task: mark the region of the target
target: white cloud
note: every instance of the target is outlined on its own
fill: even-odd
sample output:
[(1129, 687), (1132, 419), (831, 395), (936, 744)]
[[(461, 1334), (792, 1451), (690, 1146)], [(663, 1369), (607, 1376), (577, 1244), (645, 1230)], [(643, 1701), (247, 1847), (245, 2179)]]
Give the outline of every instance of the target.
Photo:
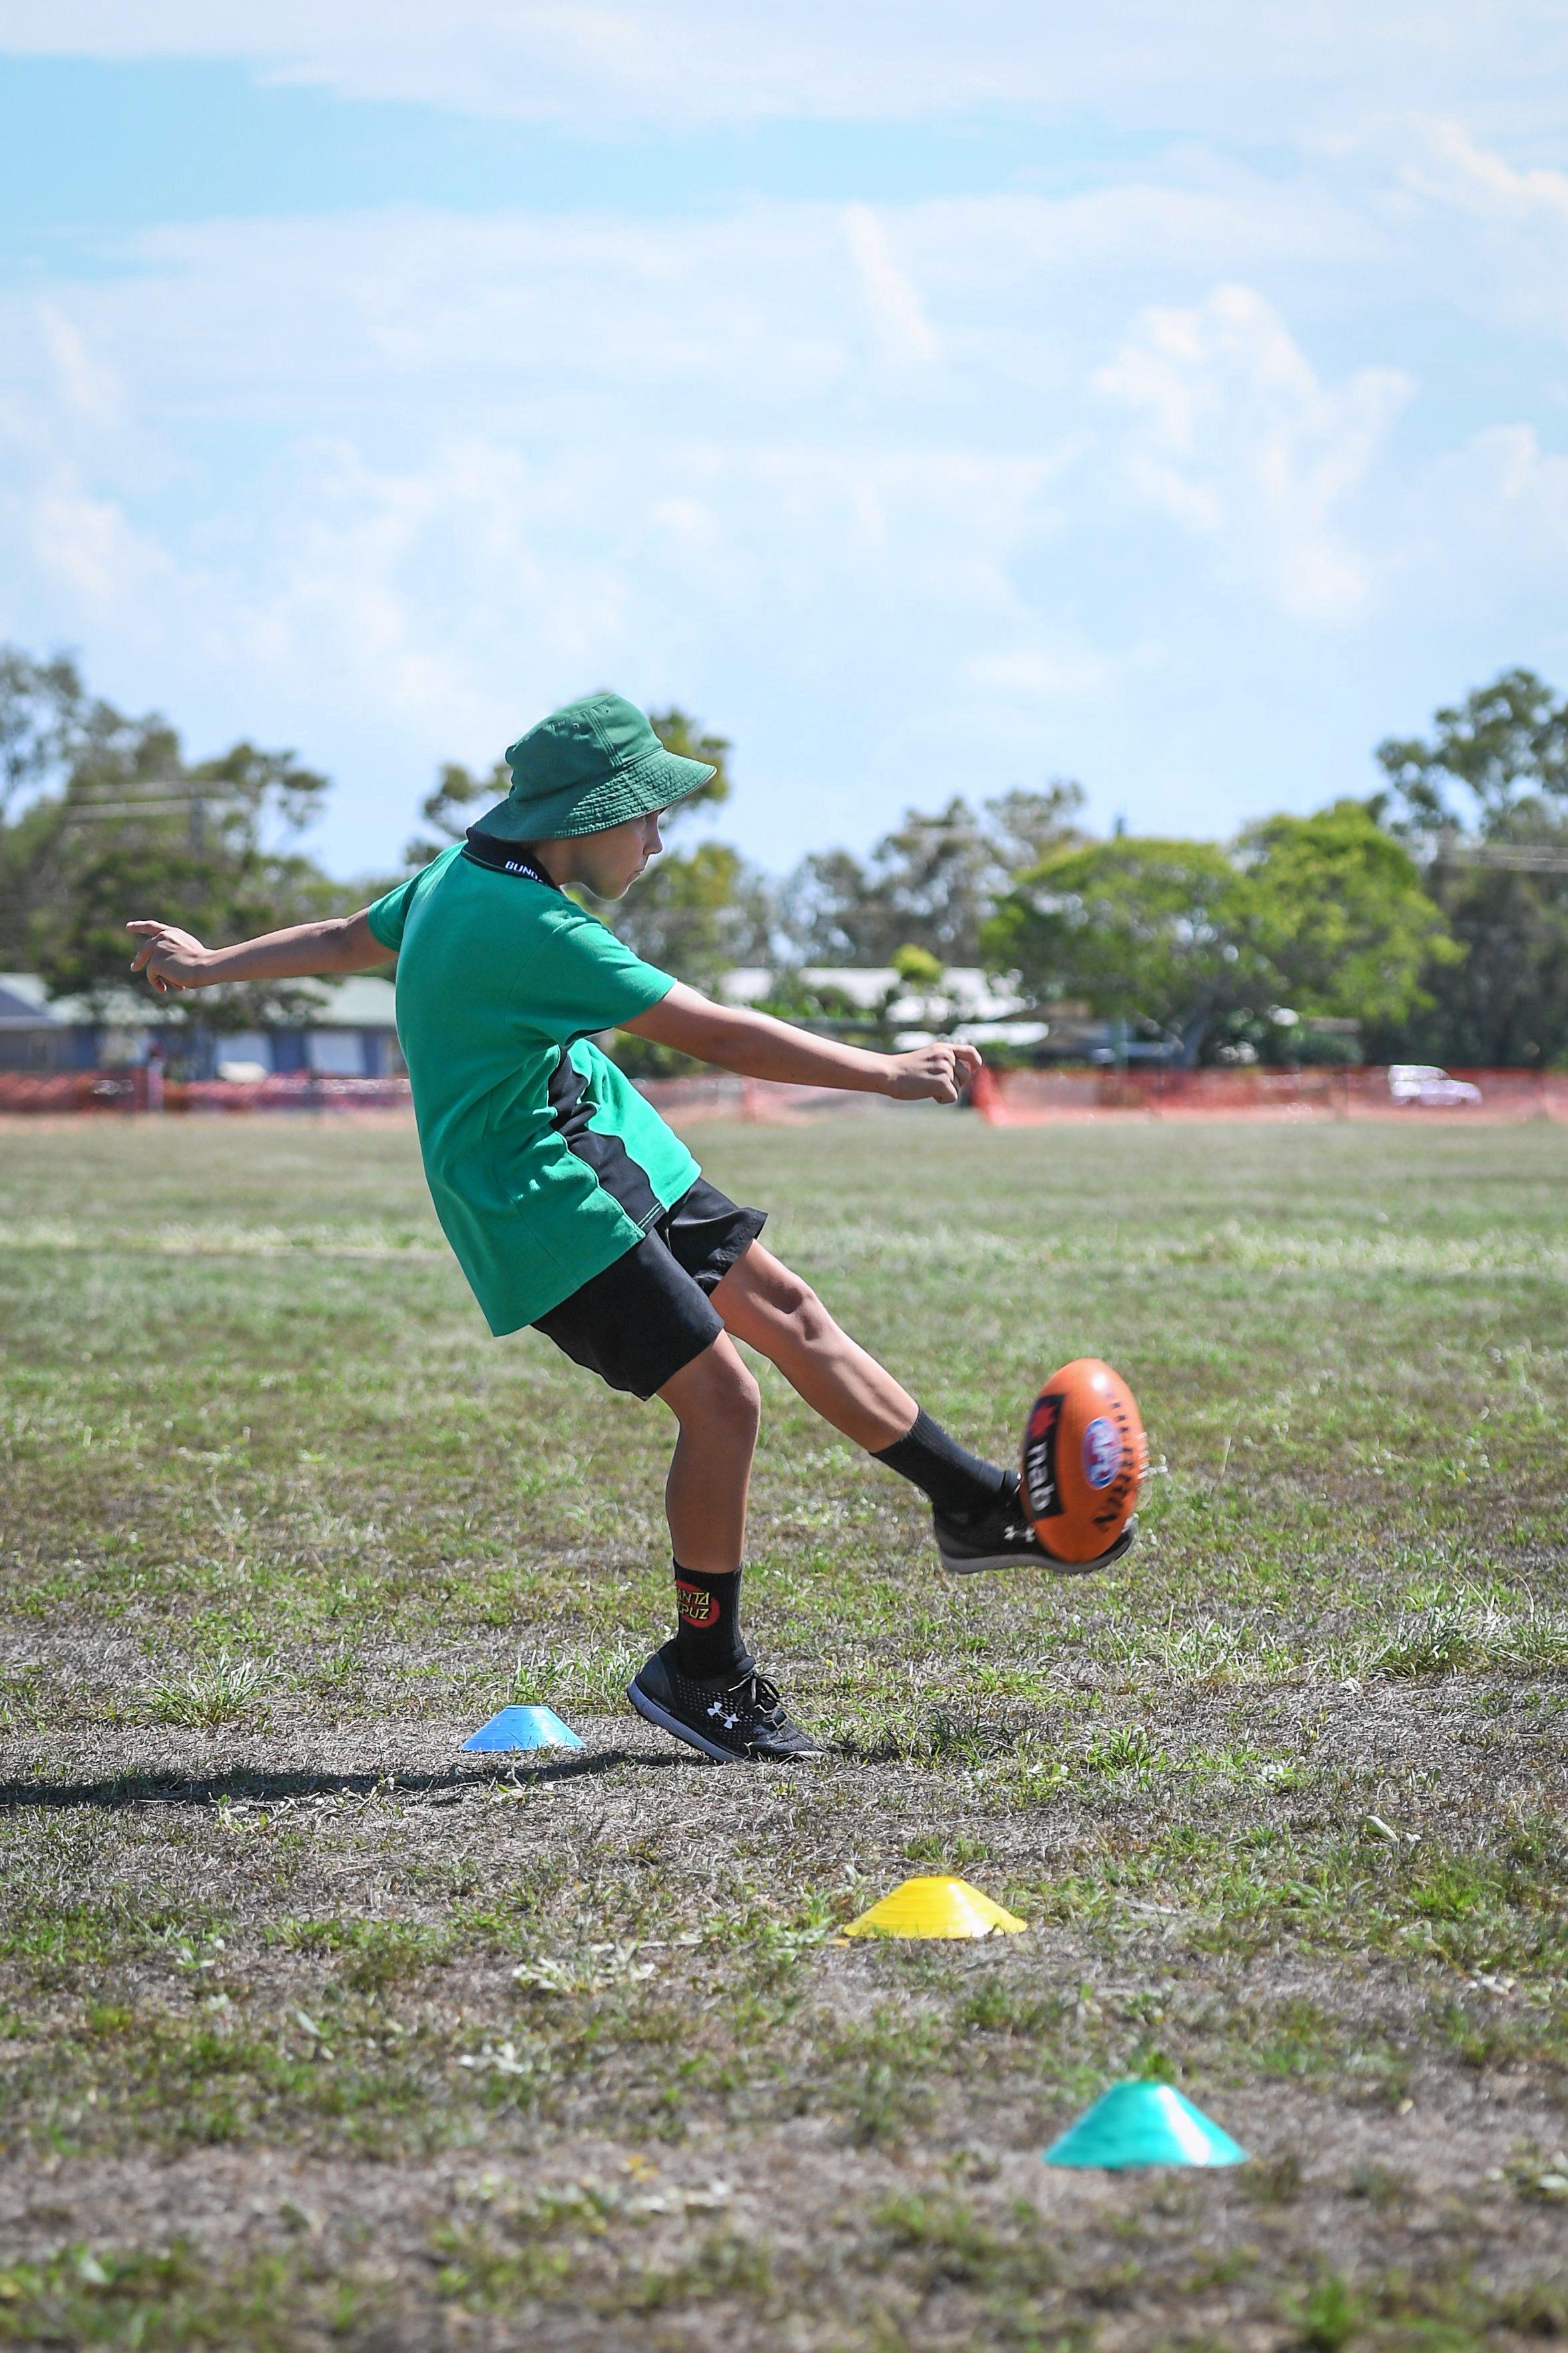
[(868, 205), (852, 205), (844, 215), (849, 249), (865, 291), (866, 300), (878, 336), (890, 358), (926, 363), (937, 357), (939, 343), (916, 289), (894, 258), (884, 226)]
[(1516, 423), (1489, 427), (1438, 460), (1424, 482), (1420, 513), (1412, 525), (1425, 571), (1454, 576), (1471, 567), (1484, 566), (1502, 590), (1537, 594), (1560, 613), (1562, 584), (1568, 563), (1568, 454), (1544, 449), (1532, 425)]
[(1501, 157), (1482, 148), (1461, 122), (1445, 120), (1429, 126), (1427, 149), (1410, 159), (1403, 174), (1407, 185), (1447, 205), (1486, 218), (1511, 223), (1543, 221), (1568, 231), (1568, 174), (1552, 167), (1515, 168)]
[(68, 407), (91, 426), (108, 425), (118, 421), (121, 406), (120, 385), (114, 373), (93, 355), (79, 328), (58, 308), (47, 302), (39, 305), (38, 319), (44, 344), (53, 366), (59, 391)]
[(991, 106), (1025, 107), (1062, 119), (1083, 113), (1268, 137), (1307, 117), (1341, 118), (1397, 90), (1406, 109), (1479, 108), (1510, 122), (1560, 119), (1568, 30), (1554, 0), (1516, 0), (1483, 9), (1466, 0), (1105, 0), (1094, 10), (1043, 9), (1029, 0), (969, 0), (961, 11), (940, 0), (785, 0), (742, 8), (730, 0), (618, 0), (618, 5), (528, 5), (528, 0), (271, 0), (265, 10), (229, 0), (6, 0), (0, 37), (8, 47), (58, 55), (232, 57), (357, 98), (389, 98), (612, 131), (629, 122), (700, 124), (781, 118), (910, 120)]
[[(1062, 195), (1035, 190), (869, 207), (773, 201), (670, 219), (399, 213), (164, 227), (126, 249), (126, 270), (0, 297), (0, 636), (80, 644), (93, 682), (127, 703), (163, 702), (205, 748), (242, 732), (298, 745), (341, 777), (331, 855), (361, 869), (397, 849), (438, 758), (485, 761), (549, 702), (604, 682), (693, 706), (738, 738), (742, 794), (723, 822), (779, 864), (813, 841), (869, 839), (909, 801), (1077, 771), (1134, 822), (1219, 830), (1261, 804), (1353, 786), (1368, 743), (1510, 658), (1542, 663), (1565, 498), (1551, 391), (1468, 373), (1490, 293), (1477, 274), (1455, 295), (1454, 241), (1473, 229), (1525, 284), (1555, 232), (1554, 195), (1449, 158), (1450, 184), (1402, 177), (1412, 156), (1436, 174), (1427, 130), (1405, 125), (1398, 146), (1252, 167), (1191, 147)], [(1462, 388), (1471, 412), (1430, 422), (1431, 374)], [(1410, 431), (1391, 431), (1421, 371)], [(1273, 765), (1260, 785), (1253, 762), (1264, 729)]]
[(1452, 295), (1482, 318), (1568, 336), (1568, 173), (1550, 166), (1518, 166), (1482, 144), (1459, 122), (1449, 119), (1421, 126), (1399, 163), (1401, 189), (1440, 230), (1447, 243)]
[(1055, 706), (1067, 698), (1079, 698), (1102, 692), (1112, 684), (1122, 665), (1089, 646), (1064, 643), (1051, 649), (1024, 645), (1004, 651), (988, 651), (973, 656), (963, 667), (963, 682), (980, 695), (996, 695), (1024, 704)]
[(1348, 620), (1361, 614), (1372, 586), (1373, 565), (1347, 539), (1337, 512), (1363, 480), (1389, 427), (1415, 388), (1407, 375), (1391, 368), (1362, 368), (1338, 386), (1324, 385), (1273, 307), (1250, 288), (1227, 284), (1194, 309), (1150, 309), (1118, 354), (1095, 377), (1100, 391), (1136, 420), (1124, 461), (1131, 492), (1196, 536), (1212, 539), (1226, 568), (1268, 586), (1289, 613), (1313, 619)]
[[(650, 700), (674, 694), (725, 720), (740, 677), (849, 749), (858, 725), (891, 770), (919, 747), (972, 651), (1026, 623), (1009, 565), (1050, 522), (1063, 448), (989, 449), (961, 426), (896, 416), (896, 394), (848, 421), (845, 396), (867, 399), (865, 281), (846, 255), (841, 213), (808, 206), (734, 224), (689, 223), (614, 240), (597, 224), (400, 220), (184, 230), (149, 241), (136, 279), (74, 287), (59, 298), (82, 344), (118, 354), (132, 426), (99, 434), (97, 512), (79, 491), (68, 514), (49, 433), (54, 392), (45, 322), (21, 299), (0, 310), (34, 438), (16, 456), (23, 520), (0, 566), (0, 631), (112, 639), (138, 670), (137, 696), (245, 712), (244, 725), (335, 759), (352, 733), (351, 775), (395, 761), (397, 813), (373, 811), (383, 857), (403, 838), (419, 784), (439, 757), (487, 758), (541, 707), (609, 680)], [(198, 437), (171, 501), (139, 501), (141, 408)], [(831, 808), (837, 767), (778, 810), (778, 856), (847, 825)], [(910, 317), (896, 300), (879, 325), (908, 363)], [(843, 715), (868, 696), (894, 704), (898, 720)], [(568, 344), (551, 315), (567, 302), (581, 330)], [(416, 324), (389, 353), (384, 325), (402, 314)], [(163, 570), (152, 587), (142, 533), (153, 533)], [(848, 829), (875, 827), (875, 811), (856, 809)], [(225, 462), (234, 435), (248, 464)]]
[(60, 586), (84, 618), (122, 625), (146, 610), (146, 601), (172, 586), (175, 570), (163, 548), (138, 530), (115, 499), (93, 495), (63, 467), (42, 483), (24, 507), (25, 529), (39, 575)]

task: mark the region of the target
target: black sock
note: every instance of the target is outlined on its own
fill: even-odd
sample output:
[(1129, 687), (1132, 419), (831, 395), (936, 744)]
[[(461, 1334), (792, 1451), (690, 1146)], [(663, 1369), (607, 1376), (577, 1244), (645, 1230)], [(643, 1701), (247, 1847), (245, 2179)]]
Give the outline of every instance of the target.
[(992, 1506), (1008, 1486), (1009, 1472), (967, 1451), (921, 1409), (909, 1432), (888, 1448), (873, 1451), (873, 1457), (921, 1488), (942, 1515), (960, 1520), (976, 1518)]
[(677, 1560), (675, 1567), (678, 1623), (675, 1640), (677, 1663), (684, 1672), (700, 1681), (738, 1677), (752, 1664), (741, 1638), (739, 1615), (742, 1570), (719, 1575), (706, 1575), (686, 1569)]

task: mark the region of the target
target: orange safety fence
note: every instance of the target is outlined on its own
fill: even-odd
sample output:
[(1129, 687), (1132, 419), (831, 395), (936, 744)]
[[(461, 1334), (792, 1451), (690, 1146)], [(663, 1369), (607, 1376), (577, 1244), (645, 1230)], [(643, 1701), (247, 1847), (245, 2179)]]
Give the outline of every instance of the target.
[(994, 1126), (1029, 1126), (1115, 1113), (1165, 1118), (1344, 1119), (1396, 1118), (1406, 1121), (1451, 1118), (1475, 1120), (1568, 1119), (1568, 1073), (1503, 1070), (1454, 1069), (1448, 1076), (1476, 1087), (1481, 1102), (1439, 1107), (1398, 1102), (1391, 1092), (1387, 1070), (1381, 1067), (1284, 1070), (1252, 1068), (980, 1071), (971, 1092), (974, 1108)]
[[(1384, 1069), (1031, 1070), (979, 1071), (971, 1090), (972, 1105), (990, 1125), (1025, 1127), (1116, 1115), (1152, 1118), (1363, 1119), (1517, 1121), (1532, 1118), (1568, 1120), (1568, 1073), (1457, 1069), (1449, 1075), (1476, 1086), (1481, 1102), (1448, 1109), (1396, 1103)], [(407, 1077), (356, 1078), (288, 1072), (251, 1082), (165, 1080), (142, 1067), (72, 1072), (0, 1072), (0, 1115), (112, 1112), (230, 1114), (267, 1112), (407, 1111), (412, 1105)], [(718, 1073), (639, 1082), (642, 1092), (672, 1121), (734, 1120), (747, 1124), (791, 1125), (866, 1103), (866, 1097), (839, 1090), (755, 1081)]]
[(380, 1110), (410, 1106), (411, 1097), (406, 1077), (337, 1078), (306, 1072), (276, 1074), (253, 1082), (163, 1080), (156, 1071), (137, 1068), (37, 1074), (0, 1071), (0, 1114), (94, 1113), (100, 1111), (237, 1113), (260, 1111)]
[(0, 1113), (70, 1113), (106, 1111), (133, 1111), (146, 1108), (146, 1072), (130, 1069), (38, 1074), (0, 1071)]
[[(412, 1107), (407, 1076), (377, 1078), (328, 1077), (303, 1072), (270, 1075), (257, 1081), (163, 1081), (143, 1067), (45, 1074), (0, 1072), (0, 1117), (11, 1113), (75, 1113), (104, 1111), (235, 1114), (282, 1111), (387, 1111)], [(837, 1090), (752, 1081), (717, 1072), (709, 1075), (638, 1082), (643, 1094), (673, 1118), (736, 1120), (756, 1124), (794, 1124), (822, 1111), (839, 1110), (861, 1099)]]
[(638, 1082), (640, 1092), (671, 1120), (735, 1119), (746, 1124), (792, 1125), (865, 1102), (866, 1098), (844, 1090), (753, 1080), (718, 1074)]

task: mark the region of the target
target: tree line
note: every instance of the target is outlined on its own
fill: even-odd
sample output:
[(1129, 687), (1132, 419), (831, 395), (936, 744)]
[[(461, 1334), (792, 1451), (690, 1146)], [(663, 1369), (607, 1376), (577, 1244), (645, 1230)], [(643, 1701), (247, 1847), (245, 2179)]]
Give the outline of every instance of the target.
[[(832, 1010), (800, 980), (810, 966), (898, 966), (912, 978), (966, 965), (1016, 976), (1019, 994), (1044, 1016), (1079, 1008), (1181, 1061), (1346, 1056), (1535, 1067), (1568, 1062), (1568, 702), (1529, 670), (1514, 669), (1435, 715), (1428, 733), (1377, 746), (1384, 784), (1369, 797), (1341, 797), (1314, 815), (1264, 818), (1226, 843), (1123, 834), (1096, 840), (1084, 827), (1082, 788), (1067, 779), (908, 814), (865, 858), (839, 849), (812, 853), (782, 880), (764, 875), (721, 840), (681, 844), (680, 827), (731, 795), (732, 745), (678, 708), (651, 714), (662, 741), (716, 767), (710, 786), (669, 817), (674, 844), (621, 905), (598, 911), (647, 958), (703, 987), (737, 965), (773, 972), (774, 1001), (800, 1016)], [(289, 753), (240, 742), (216, 758), (193, 761), (162, 716), (130, 717), (88, 691), (73, 661), (0, 647), (0, 966), (41, 972), (52, 992), (101, 997), (124, 980), (126, 913), (153, 910), (209, 938), (231, 937), (349, 909), (396, 876), (334, 881), (298, 845), (326, 801), (329, 781)], [(404, 871), (428, 860), (507, 788), (503, 765), (485, 775), (447, 764), (423, 802)], [(286, 987), (237, 992), (202, 1017), (235, 1028), (300, 1018), (311, 990)]]

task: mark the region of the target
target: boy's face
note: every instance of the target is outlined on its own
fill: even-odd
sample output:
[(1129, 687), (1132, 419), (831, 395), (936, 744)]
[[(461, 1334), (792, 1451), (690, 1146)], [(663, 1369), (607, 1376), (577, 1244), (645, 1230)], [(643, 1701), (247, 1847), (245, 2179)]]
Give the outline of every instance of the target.
[(572, 845), (576, 876), (599, 898), (617, 901), (663, 849), (659, 816), (657, 812), (629, 819), (617, 826), (576, 839)]

